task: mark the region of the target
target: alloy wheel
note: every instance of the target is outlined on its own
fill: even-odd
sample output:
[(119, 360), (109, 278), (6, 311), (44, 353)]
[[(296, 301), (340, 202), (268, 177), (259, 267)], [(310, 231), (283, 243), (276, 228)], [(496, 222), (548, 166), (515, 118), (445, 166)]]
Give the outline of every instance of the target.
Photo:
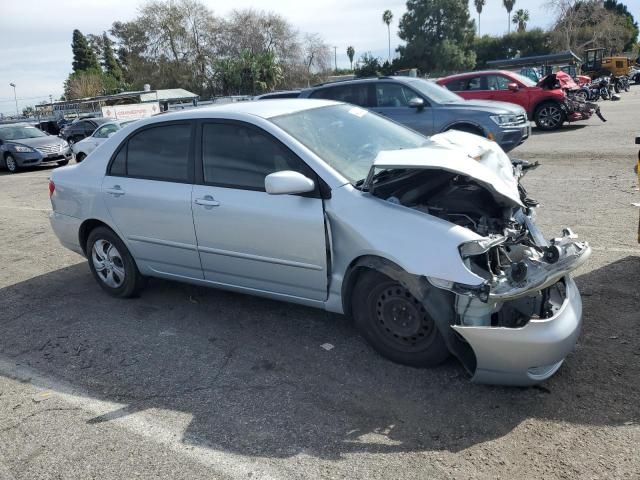
[(17, 171), (17, 164), (14, 158), (10, 155), (8, 155), (5, 159), (7, 169), (12, 173)]
[(125, 282), (126, 273), (122, 256), (115, 246), (108, 241), (103, 239), (98, 239), (94, 244), (92, 248), (92, 262), (98, 276), (103, 283), (112, 288), (119, 288)]
[(559, 107), (554, 106), (550, 105), (542, 108), (540, 112), (538, 117), (540, 122), (543, 126), (547, 128), (552, 129), (556, 127), (561, 123), (562, 119), (562, 112)]

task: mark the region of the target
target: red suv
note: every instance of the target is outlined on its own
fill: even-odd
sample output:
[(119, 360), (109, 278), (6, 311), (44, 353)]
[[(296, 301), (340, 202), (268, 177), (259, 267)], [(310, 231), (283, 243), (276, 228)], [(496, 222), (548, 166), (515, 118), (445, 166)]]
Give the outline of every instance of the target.
[(494, 70), (496, 71), (479, 71), (449, 76), (440, 79), (436, 82), (466, 99), (477, 99), (502, 101), (517, 104), (523, 107), (527, 112), (529, 120), (534, 120), (538, 128), (545, 130), (554, 130), (560, 128), (566, 120), (574, 121), (589, 117), (567, 113), (565, 92), (561, 89), (544, 89), (528, 78), (510, 71)]

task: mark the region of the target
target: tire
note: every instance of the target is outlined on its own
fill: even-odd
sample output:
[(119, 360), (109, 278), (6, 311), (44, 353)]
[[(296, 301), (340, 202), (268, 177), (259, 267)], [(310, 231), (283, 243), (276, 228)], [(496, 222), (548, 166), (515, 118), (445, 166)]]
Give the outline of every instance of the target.
[(351, 304), (354, 323), (362, 335), (379, 354), (396, 363), (416, 367), (431, 367), (439, 364), (449, 357), (450, 353), (435, 323), (418, 300), (398, 282), (373, 270), (366, 270), (358, 279), (352, 293)]
[(13, 157), (13, 156), (9, 154), (5, 156), (5, 166), (7, 170), (11, 173), (17, 173), (20, 169), (20, 168), (17, 162)]
[(85, 159), (87, 155), (81, 152), (75, 156), (76, 163), (80, 163)]
[[(86, 248), (87, 256), (90, 269), (94, 277), (102, 289), (112, 296), (122, 298), (129, 298), (137, 295), (144, 286), (144, 277), (140, 274), (133, 258), (124, 244), (112, 230), (106, 227), (97, 227), (89, 233)], [(104, 268), (100, 269), (101, 264)]]
[(447, 131), (454, 130), (456, 130), (476, 135), (481, 136), (481, 137), (485, 138), (485, 136), (483, 132), (478, 128), (471, 125), (466, 125), (462, 124), (464, 125), (455, 125), (448, 128)]
[(618, 82), (614, 82), (613, 88), (614, 88), (615, 93), (620, 93), (620, 86)]
[(69, 160), (64, 160), (57, 162), (57, 165), (63, 167), (61, 166), (65, 166), (69, 164)]
[(554, 102), (544, 102), (535, 109), (534, 118), (537, 127), (544, 131), (550, 131), (558, 129), (562, 126), (566, 119), (565, 114), (558, 103)]

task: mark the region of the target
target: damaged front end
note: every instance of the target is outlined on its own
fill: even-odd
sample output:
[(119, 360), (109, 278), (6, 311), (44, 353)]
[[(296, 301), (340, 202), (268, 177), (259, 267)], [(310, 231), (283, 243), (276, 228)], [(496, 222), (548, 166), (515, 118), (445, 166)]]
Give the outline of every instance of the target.
[[(581, 303), (578, 291), (569, 274), (587, 260), (591, 252), (589, 244), (579, 241), (570, 229), (565, 228), (560, 236), (547, 241), (534, 222), (536, 201), (530, 198), (519, 180), (530, 166), (525, 162), (511, 162), (500, 149), (479, 138), (456, 133), (433, 137), (435, 146), (430, 153), (438, 155), (440, 148), (449, 152), (451, 163), (435, 167), (437, 160), (410, 163), (396, 158), (381, 159), (377, 164), (388, 171), (393, 166), (397, 174), (377, 177), (382, 181), (375, 182), (375, 174), (370, 175), (368, 190), (374, 195), (474, 231), (480, 238), (459, 245), (460, 258), (468, 270), (479, 279), (476, 285), (459, 284), (453, 279), (426, 278), (432, 286), (454, 293), (454, 314), (449, 326), (466, 342), (473, 352), (473, 359), (452, 350), (472, 374), (474, 381), (481, 383), (524, 385), (536, 383), (551, 376), (574, 347), (581, 325)], [(465, 151), (468, 157), (464, 161), (451, 153)]]

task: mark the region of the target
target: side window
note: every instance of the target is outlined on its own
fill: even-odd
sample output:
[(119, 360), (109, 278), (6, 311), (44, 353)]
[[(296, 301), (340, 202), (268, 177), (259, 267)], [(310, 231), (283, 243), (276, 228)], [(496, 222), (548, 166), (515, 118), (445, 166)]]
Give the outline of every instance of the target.
[(235, 124), (209, 123), (203, 125), (202, 138), (202, 150), (204, 181), (208, 184), (234, 188), (264, 191), (264, 180), (266, 176), (277, 171), (290, 170), (298, 171), (308, 176), (313, 175), (309, 168), (291, 152), (267, 134), (257, 129)]
[(453, 91), (455, 92), (464, 90), (466, 81), (465, 79), (461, 79), (459, 80), (453, 80), (444, 85), (448, 90)]
[(486, 87), (483, 87), (483, 77), (479, 76), (478, 77), (474, 77), (467, 79), (466, 87), (464, 89), (469, 91), (480, 90), (486, 90)]
[(106, 138), (110, 135), (109, 134), (113, 133), (118, 130), (118, 126), (114, 124), (109, 124), (104, 126), (103, 126), (96, 130), (93, 135), (96, 138)]
[(487, 75), (488, 90), (508, 90), (508, 84), (511, 83), (509, 79), (501, 75)]
[(409, 100), (418, 96), (413, 91), (398, 84), (388, 83), (382, 83), (375, 84), (376, 98), (378, 107), (403, 107), (408, 106)]
[(174, 124), (154, 127), (143, 130), (128, 139), (128, 149), (126, 164), (127, 175), (131, 177), (138, 177), (164, 181), (183, 182), (189, 182), (189, 154), (191, 139), (191, 124)]
[(110, 168), (109, 175), (116, 176), (126, 176), (126, 162), (127, 146), (125, 143), (120, 149), (113, 161)]
[(88, 135), (92, 134), (96, 127), (92, 122), (86, 122), (86, 121), (81, 123), (81, 125), (80, 130), (85, 132), (84, 133)]
[(311, 98), (315, 98), (326, 99), (344, 102), (366, 107), (370, 106), (369, 95), (369, 84), (357, 84), (353, 85), (334, 86), (320, 89), (310, 95)]

